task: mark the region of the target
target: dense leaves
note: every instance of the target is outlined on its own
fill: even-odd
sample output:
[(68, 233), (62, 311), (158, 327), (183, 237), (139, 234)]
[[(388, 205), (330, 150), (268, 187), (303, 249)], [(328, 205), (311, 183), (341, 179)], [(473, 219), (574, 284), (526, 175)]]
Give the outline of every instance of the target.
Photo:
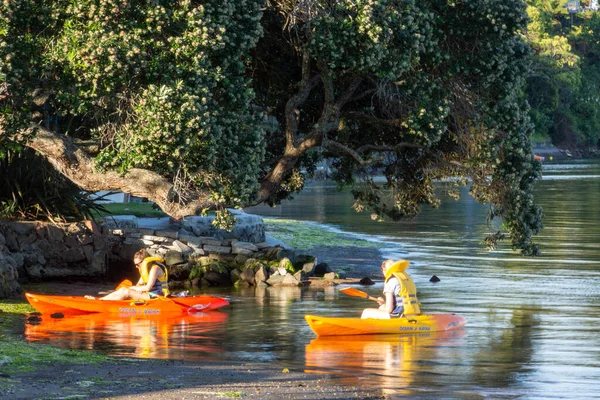
[[(178, 1), (108, 0), (67, 1), (7, 0), (0, 7), (0, 58), (3, 83), (0, 101), (4, 147), (23, 144), (39, 151), (67, 176), (86, 188), (133, 188), (178, 217), (190, 212), (186, 205), (197, 201), (191, 211), (264, 202), (274, 204), (302, 189), (305, 177), (319, 161), (327, 158), (339, 183), (352, 186), (356, 210), (370, 210), (374, 219), (413, 217), (425, 205), (438, 206), (434, 183), (440, 179), (471, 185), (470, 193), (479, 201), (490, 205), (490, 219), (502, 219), (514, 246), (530, 255), (538, 251), (532, 240), (541, 227), (541, 210), (533, 204), (532, 191), (540, 166), (533, 161), (529, 137), (532, 131), (523, 94), (530, 52), (521, 35), (526, 23), (525, 5), (519, 0), (464, 0), (460, 1), (362, 0), (318, 1), (272, 0)], [(233, 216), (222, 211), (215, 220), (230, 228)], [(83, 164), (93, 166), (85, 176), (76, 174)], [(384, 185), (374, 182), (373, 173), (386, 176)], [(501, 234), (487, 238), (492, 246)], [(552, 108), (552, 100), (538, 105)], [(101, 169), (106, 180), (93, 172)]]
[(576, 15), (573, 26), (566, 14), (564, 3), (556, 0), (529, 0), (528, 12), (530, 19), (526, 36), (535, 53), (532, 58), (532, 69), (527, 86), (527, 97), (531, 107), (531, 116), (535, 126), (536, 140), (552, 143), (563, 148), (586, 148), (599, 145), (600, 136), (600, 99), (598, 95), (600, 88), (599, 46), (600, 18), (597, 11), (583, 11)]
[(5, 219), (34, 220), (47, 220), (55, 222), (76, 221), (84, 219), (93, 219), (98, 212), (107, 212), (99, 200), (103, 199), (82, 190), (57, 172), (46, 160), (35, 156), (31, 150), (27, 150), (17, 153), (9, 152), (6, 157), (0, 159), (0, 210), (0, 218)]
[[(336, 180), (352, 186), (356, 210), (370, 210), (373, 219), (413, 217), (424, 204), (439, 205), (433, 183), (440, 179), (453, 178), (457, 185), (470, 183), (472, 195), (479, 201), (491, 204), (490, 219), (502, 217), (514, 245), (530, 255), (538, 251), (531, 238), (541, 229), (541, 210), (534, 205), (531, 193), (535, 180), (539, 178), (540, 166), (532, 160), (529, 137), (532, 130), (521, 93), (528, 70), (529, 49), (519, 35), (527, 20), (523, 3), (519, 1), (458, 1), (454, 2), (370, 1), (342, 1), (330, 3), (277, 2), (279, 12), (267, 13), (268, 28), (257, 48), (255, 63), (261, 81), (257, 89), (258, 100), (268, 103), (281, 124), (280, 134), (298, 146), (314, 138), (326, 149), (320, 155), (331, 159)], [(296, 54), (296, 63), (284, 60), (286, 79), (268, 79), (268, 70), (279, 59), (274, 57), (276, 49), (286, 55)], [(385, 185), (378, 184), (371, 178), (374, 172), (385, 175)], [(492, 235), (487, 239), (492, 246), (501, 235)], [(300, 100), (297, 95), (306, 89), (311, 93)], [(269, 147), (269, 153), (276, 153), (278, 148)], [(300, 90), (292, 84), (300, 80)], [(304, 160), (298, 159), (300, 166), (306, 166)], [(309, 80), (316, 75), (318, 84)]]

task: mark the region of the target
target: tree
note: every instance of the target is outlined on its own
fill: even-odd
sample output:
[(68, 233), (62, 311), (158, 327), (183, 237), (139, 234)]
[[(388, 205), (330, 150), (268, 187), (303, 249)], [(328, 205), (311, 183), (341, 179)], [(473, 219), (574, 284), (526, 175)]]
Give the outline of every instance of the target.
[[(439, 205), (433, 182), (450, 177), (458, 184), (471, 184), (470, 193), (479, 201), (490, 204), (490, 219), (502, 217), (513, 245), (528, 254), (538, 252), (532, 238), (541, 228), (541, 210), (533, 203), (532, 190), (541, 168), (533, 159), (529, 139), (531, 128), (522, 94), (529, 50), (519, 35), (527, 19), (522, 1), (381, 1), (271, 0), (264, 4), (256, 0), (154, 2), (115, 0), (93, 0), (76, 2), (24, 0), (4, 3), (2, 9), (0, 58), (5, 79), (2, 97), (4, 146), (22, 144), (38, 151), (66, 176), (87, 190), (116, 189), (152, 199), (166, 212), (178, 218), (207, 209), (267, 202), (272, 205), (302, 189), (304, 176), (320, 159), (332, 159), (338, 182), (352, 186), (356, 210), (370, 209), (374, 219), (413, 217), (424, 204)], [(373, 171), (384, 175), (387, 181), (381, 186), (372, 179)], [(263, 131), (266, 119), (262, 111), (278, 123)], [(220, 224), (229, 225), (231, 217), (220, 211)], [(501, 235), (490, 235), (491, 244)]]

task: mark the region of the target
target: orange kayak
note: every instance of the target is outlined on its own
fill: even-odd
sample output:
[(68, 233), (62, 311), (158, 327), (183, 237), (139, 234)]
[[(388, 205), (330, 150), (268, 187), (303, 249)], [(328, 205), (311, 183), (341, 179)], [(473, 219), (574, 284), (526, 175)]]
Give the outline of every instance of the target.
[(305, 319), (310, 327), (317, 336), (363, 335), (376, 334), (391, 334), (441, 332), (458, 329), (465, 325), (467, 321), (465, 318), (454, 314), (425, 314), (417, 316), (387, 319), (338, 318), (334, 318), (305, 315)]
[(163, 315), (172, 315), (190, 312), (206, 311), (215, 310), (230, 304), (226, 299), (206, 295), (169, 298), (162, 297), (148, 300), (106, 300), (88, 299), (82, 296), (56, 296), (25, 293), (26, 298), (32, 307), (43, 314), (48, 314), (60, 312), (66, 315), (73, 315), (95, 313), (106, 313), (126, 315), (152, 316)]

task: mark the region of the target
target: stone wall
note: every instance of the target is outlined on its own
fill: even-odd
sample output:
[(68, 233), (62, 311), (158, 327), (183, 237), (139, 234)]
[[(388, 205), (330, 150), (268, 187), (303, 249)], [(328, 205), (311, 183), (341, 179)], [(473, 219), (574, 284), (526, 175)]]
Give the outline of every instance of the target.
[[(0, 298), (14, 296), (20, 292), (19, 282), (52, 280), (70, 278), (87, 278), (92, 279), (109, 275), (116, 277), (131, 277), (137, 273), (132, 263), (133, 253), (144, 247), (153, 255), (158, 255), (164, 258), (169, 268), (172, 286), (232, 284), (245, 285), (301, 285), (315, 272), (316, 260), (309, 256), (298, 256), (291, 250), (278, 245), (272, 246), (267, 242), (263, 222), (260, 217), (236, 211), (237, 224), (234, 232), (226, 232), (212, 228), (210, 218), (193, 217), (154, 228), (145, 220), (130, 216), (112, 217), (100, 222), (99, 228), (94, 222), (66, 224), (55, 224), (40, 222), (0, 222)], [(323, 273), (331, 272), (322, 268)]]
[(105, 274), (108, 262), (107, 251), (107, 244), (97, 228), (91, 222), (68, 224), (55, 224), (43, 222), (0, 222), (0, 258), (2, 265), (0, 269), (0, 297), (6, 297), (16, 294), (19, 289), (18, 281), (25, 281), (29, 279), (40, 280), (64, 277), (86, 276), (90, 277)]

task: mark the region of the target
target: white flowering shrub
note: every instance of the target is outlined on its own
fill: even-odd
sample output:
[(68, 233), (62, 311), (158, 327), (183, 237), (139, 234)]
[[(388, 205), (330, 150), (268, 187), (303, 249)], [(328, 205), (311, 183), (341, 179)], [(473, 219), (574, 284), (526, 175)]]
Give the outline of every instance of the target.
[(3, 2), (1, 6), (0, 57), (12, 101), (3, 103), (3, 112), (10, 117), (3, 128), (15, 132), (31, 121), (28, 111), (36, 92), (43, 92), (53, 97), (36, 119), (40, 122), (52, 117), (58, 131), (82, 139), (93, 139), (101, 145), (97, 158), (101, 168), (120, 170), (123, 174), (133, 167), (153, 170), (174, 180), (181, 197), (198, 190), (209, 190), (226, 199), (227, 204), (235, 205), (254, 197), (258, 186), (257, 169), (263, 154), (263, 134), (259, 118), (249, 107), (254, 95), (246, 75), (248, 55), (263, 32), (260, 23), (262, 2), (253, 0), (207, 1), (86, 0), (78, 1), (24, 0)]

